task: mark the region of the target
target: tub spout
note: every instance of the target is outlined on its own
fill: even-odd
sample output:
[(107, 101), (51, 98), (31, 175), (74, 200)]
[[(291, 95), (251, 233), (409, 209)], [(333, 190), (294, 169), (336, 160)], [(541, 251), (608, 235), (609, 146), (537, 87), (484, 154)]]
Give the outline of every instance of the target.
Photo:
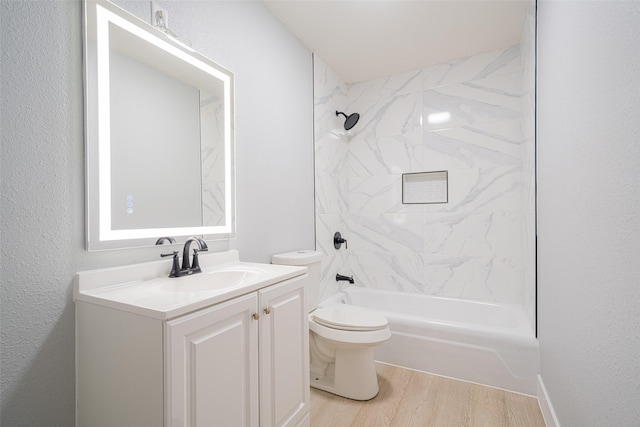
[(351, 284), (354, 284), (354, 281), (353, 276), (346, 276), (338, 274), (336, 274), (336, 281), (347, 281)]

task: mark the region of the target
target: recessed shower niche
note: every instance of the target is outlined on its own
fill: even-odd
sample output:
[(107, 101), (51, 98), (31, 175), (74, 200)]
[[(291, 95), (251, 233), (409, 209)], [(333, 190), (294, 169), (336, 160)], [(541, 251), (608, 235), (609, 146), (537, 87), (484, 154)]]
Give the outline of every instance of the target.
[(402, 204), (421, 204), (444, 203), (448, 202), (448, 171), (435, 171), (433, 172), (423, 172), (404, 174), (402, 176)]

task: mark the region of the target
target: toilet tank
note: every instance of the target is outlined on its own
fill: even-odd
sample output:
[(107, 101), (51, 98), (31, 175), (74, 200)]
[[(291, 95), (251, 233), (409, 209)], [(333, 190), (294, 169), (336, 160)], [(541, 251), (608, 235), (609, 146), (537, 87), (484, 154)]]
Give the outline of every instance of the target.
[(307, 301), (307, 306), (309, 312), (317, 307), (319, 296), (319, 287), (321, 275), (321, 269), (322, 253), (317, 251), (309, 250), (299, 250), (281, 254), (273, 255), (271, 260), (272, 264), (296, 266), (304, 266), (308, 268)]

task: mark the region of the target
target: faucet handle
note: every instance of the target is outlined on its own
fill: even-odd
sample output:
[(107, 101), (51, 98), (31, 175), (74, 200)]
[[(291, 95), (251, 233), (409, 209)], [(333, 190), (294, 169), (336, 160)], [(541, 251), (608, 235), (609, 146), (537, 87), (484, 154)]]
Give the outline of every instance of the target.
[(198, 272), (202, 270), (201, 269), (199, 265), (198, 253), (204, 251), (208, 251), (208, 247), (204, 239), (198, 238), (197, 239), (199, 244), (199, 248), (194, 248), (193, 251), (193, 258), (191, 268), (194, 272)]
[(195, 271), (193, 272), (201, 271), (199, 264), (198, 252), (201, 251), (207, 251), (208, 249), (209, 248), (201, 249), (194, 248), (193, 251), (193, 258), (191, 266), (191, 269)]
[(336, 250), (340, 249), (341, 244), (344, 243), (345, 245), (345, 249), (348, 249), (347, 243), (347, 239), (343, 238), (340, 232), (336, 232), (334, 235), (334, 241), (333, 239), (334, 247)]
[(161, 257), (164, 257), (173, 256), (173, 261), (172, 268), (170, 272), (169, 277), (178, 277), (180, 269), (179, 260), (179, 252), (177, 251), (172, 251), (174, 252), (170, 253), (161, 254)]
[(192, 236), (194, 237), (190, 238), (197, 242), (199, 252), (200, 251), (207, 251), (208, 249), (208, 247), (205, 240), (203, 238), (196, 236)]

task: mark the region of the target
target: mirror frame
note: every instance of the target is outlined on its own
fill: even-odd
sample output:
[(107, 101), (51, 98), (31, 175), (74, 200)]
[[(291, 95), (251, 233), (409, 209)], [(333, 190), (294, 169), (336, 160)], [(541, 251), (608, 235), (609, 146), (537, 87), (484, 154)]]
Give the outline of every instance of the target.
[[(202, 236), (208, 240), (224, 240), (235, 236), (235, 174), (234, 141), (234, 77), (232, 73), (159, 29), (145, 22), (119, 7), (105, 0), (84, 0), (84, 43), (85, 147), (86, 201), (86, 234), (87, 250), (96, 250), (151, 246), (161, 237), (170, 236), (179, 241), (194, 235)], [(225, 182), (224, 186), (225, 202), (224, 225), (113, 230), (111, 226), (110, 96), (109, 81), (109, 25), (114, 25), (149, 43), (195, 68), (222, 81), (224, 88), (224, 146)]]

